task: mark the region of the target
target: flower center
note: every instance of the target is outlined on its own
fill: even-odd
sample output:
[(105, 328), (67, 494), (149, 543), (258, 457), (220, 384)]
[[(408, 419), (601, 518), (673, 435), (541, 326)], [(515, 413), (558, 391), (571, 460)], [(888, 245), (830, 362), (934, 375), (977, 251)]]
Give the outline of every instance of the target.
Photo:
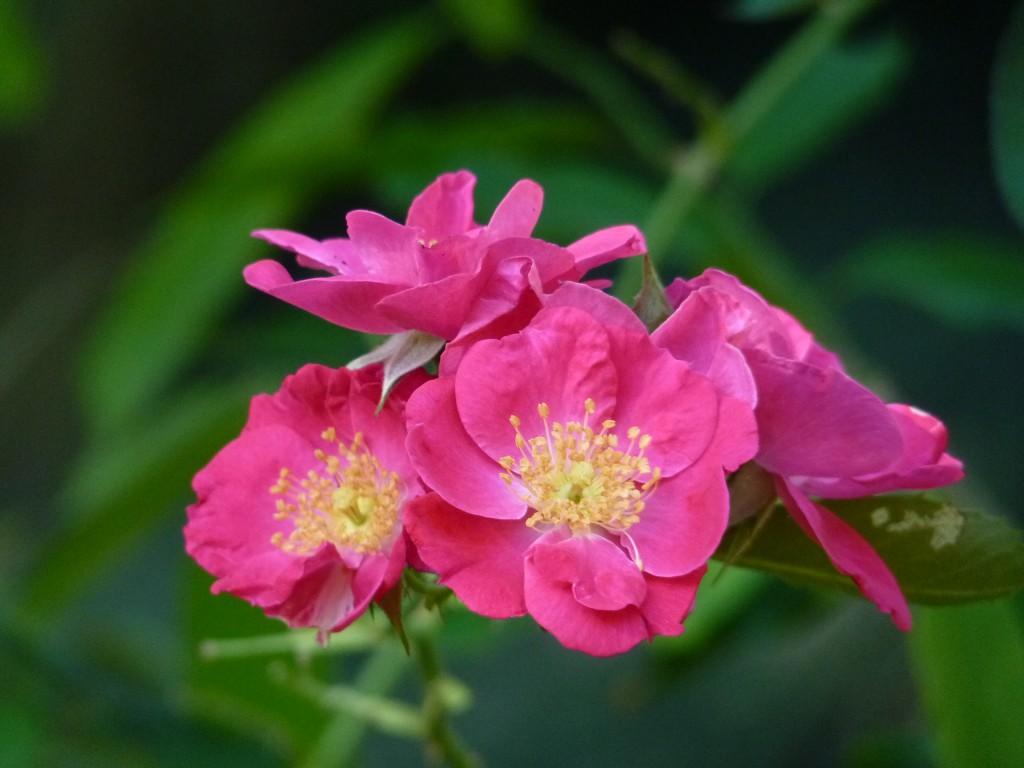
[(544, 424), (544, 434), (527, 439), (520, 431), (521, 420), (513, 414), (510, 421), (516, 433), (516, 444), (521, 454), (518, 460), (510, 456), (503, 457), (500, 462), (505, 471), (501, 477), (535, 512), (525, 521), (530, 527), (568, 525), (574, 533), (585, 532), (595, 525), (610, 531), (624, 531), (638, 521), (647, 497), (654, 491), (661, 477), (661, 468), (652, 468), (643, 453), (651, 441), (650, 435), (641, 435), (639, 427), (633, 426), (626, 431), (628, 445), (621, 448), (618, 435), (611, 432), (616, 426), (615, 420), (604, 420), (598, 433), (587, 423), (596, 410), (595, 402), (589, 398), (584, 403), (585, 414), (582, 422), (549, 423), (549, 406), (545, 403), (538, 404), (538, 412)]
[(357, 433), (351, 445), (346, 447), (338, 438), (333, 426), (322, 433), (323, 439), (336, 445), (338, 451), (330, 454), (318, 448), (314, 454), (322, 466), (319, 471), (311, 469), (304, 478), (298, 478), (287, 468), (282, 468), (277, 482), (269, 491), (277, 496), (275, 518), (281, 520), (291, 519), (295, 529), (286, 537), (281, 531), (273, 534), (272, 543), (291, 554), (310, 555), (325, 541), (361, 554), (379, 551), (391, 536), (398, 518), (400, 482), (397, 474), (382, 467), (378, 461), (365, 447), (362, 433)]

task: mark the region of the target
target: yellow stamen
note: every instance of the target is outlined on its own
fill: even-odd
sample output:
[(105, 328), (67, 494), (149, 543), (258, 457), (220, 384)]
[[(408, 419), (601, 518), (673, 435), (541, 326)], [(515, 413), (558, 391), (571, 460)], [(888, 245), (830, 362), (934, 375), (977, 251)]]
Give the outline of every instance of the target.
[(310, 469), (305, 478), (297, 479), (290, 469), (282, 468), (277, 481), (269, 490), (277, 497), (275, 519), (292, 521), (295, 529), (286, 537), (281, 531), (274, 534), (271, 541), (287, 553), (299, 555), (311, 555), (325, 541), (361, 554), (378, 551), (392, 538), (397, 521), (401, 489), (398, 475), (384, 468), (366, 447), (361, 433), (357, 433), (350, 447), (339, 441), (333, 427), (322, 432), (323, 440), (336, 445), (336, 452), (330, 454), (319, 448), (313, 453), (321, 465), (319, 471)]
[(641, 435), (638, 426), (625, 431), (630, 443), (625, 450), (620, 450), (614, 420), (604, 420), (598, 433), (587, 423), (596, 410), (596, 403), (588, 397), (584, 403), (583, 422), (549, 423), (550, 409), (546, 403), (538, 404), (538, 413), (544, 423), (544, 434), (527, 439), (520, 431), (521, 420), (513, 414), (509, 420), (516, 434), (515, 443), (521, 454), (519, 460), (507, 455), (499, 461), (504, 471), (500, 476), (511, 489), (535, 511), (525, 522), (531, 527), (567, 525), (575, 533), (585, 532), (594, 526), (621, 533), (638, 521), (647, 497), (656, 489), (661, 477), (660, 467), (652, 468), (643, 453), (652, 440), (649, 435)]

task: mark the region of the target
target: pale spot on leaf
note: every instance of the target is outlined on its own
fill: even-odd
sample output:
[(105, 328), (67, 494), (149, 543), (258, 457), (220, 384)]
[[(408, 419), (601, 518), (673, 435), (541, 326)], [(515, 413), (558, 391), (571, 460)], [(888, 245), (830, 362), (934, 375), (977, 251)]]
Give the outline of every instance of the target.
[[(928, 546), (937, 551), (956, 543), (963, 528), (964, 518), (962, 514), (950, 505), (943, 505), (932, 514), (923, 516), (915, 511), (907, 511), (902, 520), (889, 524), (886, 528), (887, 532), (900, 533), (918, 530), (932, 529), (932, 535)], [(888, 518), (888, 510), (882, 508), (872, 513), (872, 518), (876, 525), (884, 524)], [(886, 512), (886, 518), (880, 522), (876, 522), (876, 515), (883, 510)]]

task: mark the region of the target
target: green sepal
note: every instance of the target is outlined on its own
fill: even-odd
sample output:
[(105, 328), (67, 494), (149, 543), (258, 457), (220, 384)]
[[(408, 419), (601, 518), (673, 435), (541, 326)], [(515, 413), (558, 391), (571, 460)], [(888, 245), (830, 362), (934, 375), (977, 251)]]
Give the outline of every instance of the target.
[(403, 584), (401, 578), (391, 589), (375, 601), (393, 626), (397, 635), (402, 643), (407, 655), (410, 654), (410, 644), (404, 628), (402, 610)]
[(663, 323), (672, 313), (673, 309), (665, 295), (665, 289), (648, 254), (644, 254), (642, 258), (642, 283), (640, 291), (636, 296), (632, 308), (648, 330), (652, 331)]
[(347, 367), (351, 369), (358, 369), (374, 363), (383, 362), (384, 370), (381, 398), (377, 408), (378, 413), (383, 406), (390, 392), (402, 376), (426, 365), (438, 354), (445, 344), (445, 340), (420, 331), (407, 331), (392, 336), (380, 346), (350, 362)]

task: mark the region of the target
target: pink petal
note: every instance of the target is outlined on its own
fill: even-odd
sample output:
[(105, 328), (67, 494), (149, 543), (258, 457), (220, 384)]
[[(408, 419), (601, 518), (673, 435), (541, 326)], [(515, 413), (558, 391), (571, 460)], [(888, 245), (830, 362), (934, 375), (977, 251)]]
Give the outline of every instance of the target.
[(682, 621), (692, 610), (699, 585), (706, 571), (706, 566), (702, 566), (694, 571), (683, 576), (671, 578), (660, 578), (650, 575), (646, 575), (647, 589), (647, 597), (642, 607), (643, 616), (648, 628), (649, 639), (659, 635), (674, 636), (683, 632)]
[[(275, 497), (269, 492), (283, 466), (301, 474), (311, 468), (315, 460), (313, 454), (316, 446), (285, 426), (270, 425), (246, 432), (223, 448), (192, 481), (199, 501), (188, 508), (189, 520), (185, 527), (186, 551), (214, 576), (222, 578), (233, 572), (255, 570), (244, 577), (245, 584), (264, 585), (268, 583), (267, 576), (285, 570), (293, 558), (270, 542), (276, 532), (290, 533), (290, 523), (275, 520)], [(246, 599), (254, 599), (250, 592)]]
[(397, 327), (422, 331), (442, 339), (454, 339), (458, 334), (464, 321), (482, 290), (487, 278), (486, 273), (478, 272), (456, 274), (436, 282), (416, 286), (396, 292), (380, 301), (375, 307), (378, 312)]
[(302, 575), (296, 579), (293, 588), (284, 600), (277, 604), (265, 606), (266, 614), (282, 618), (295, 627), (313, 627), (319, 630), (321, 636), (341, 630), (361, 616), (374, 598), (394, 585), (400, 577), (404, 563), (404, 542), (400, 539), (390, 553), (358, 557), (358, 567), (352, 567), (329, 555), (329, 545), (312, 557), (298, 559), (304, 565)]
[(442, 175), (415, 198), (410, 208), (406, 223), (408, 227), (421, 229), (427, 242), (462, 234), (473, 227), (473, 191), (476, 180), (474, 176), (466, 170)]
[[(407, 549), (412, 546), (403, 529), (401, 535), (397, 536), (394, 544), (387, 555), (378, 557), (372, 556), (366, 558), (357, 572), (353, 584), (353, 590), (358, 601), (364, 593), (372, 595), (373, 601), (381, 598), (400, 581), (407, 565)], [(378, 566), (378, 558), (383, 564)]]
[(720, 393), (745, 401), (752, 405), (756, 403), (756, 388), (753, 376), (741, 352), (726, 341), (724, 326), (719, 316), (718, 307), (709, 301), (707, 293), (698, 291), (691, 294), (666, 321), (651, 334), (652, 341), (658, 346), (666, 349), (676, 358), (687, 362), (697, 372), (705, 375), (713, 381)]
[(343, 409), (332, 408), (338, 398), (345, 403), (351, 390), (351, 375), (347, 369), (335, 369), (316, 364), (307, 364), (300, 368), (296, 373), (286, 376), (279, 390), (272, 395), (264, 394), (254, 396), (251, 401), (249, 417), (244, 431), (272, 425), (282, 425), (294, 432), (316, 440), (327, 426), (333, 426), (345, 434), (353, 434), (349, 428), (350, 419)]
[(703, 295), (698, 292), (692, 292), (660, 326), (650, 334), (655, 345), (668, 350), (673, 356), (690, 364), (693, 370), (703, 374), (707, 373), (718, 349), (725, 340), (724, 329), (716, 307)]
[(789, 480), (776, 476), (776, 488), (780, 498), (805, 533), (821, 545), (837, 570), (851, 577), (865, 597), (875, 603), (880, 611), (890, 614), (896, 626), (903, 631), (909, 631), (912, 622), (909, 608), (897, 581), (882, 559), (855, 529), (826, 508), (811, 501)]
[(585, 311), (604, 325), (617, 326), (636, 334), (646, 334), (646, 327), (633, 310), (616, 298), (588, 284), (573, 282), (565, 282), (544, 299), (544, 305), (549, 308), (560, 307), (573, 307)]
[(367, 447), (384, 469), (397, 473), (401, 477), (407, 494), (419, 490), (419, 480), (411, 464), (406, 447), (406, 400), (419, 385), (431, 379), (422, 369), (406, 374), (391, 391), (382, 407), (379, 406), (382, 388), (382, 369), (378, 364), (352, 372), (353, 390), (357, 396), (343, 400), (336, 398), (335, 403), (344, 402), (352, 425), (350, 432), (338, 432), (343, 435), (362, 433)]
[(416, 257), (420, 248), (417, 230), (398, 224), (375, 212), (358, 210), (349, 213), (346, 218), (350, 241), (357, 250), (363, 262), (366, 277), (385, 282), (402, 285), (416, 285), (420, 279), (416, 269)]
[(618, 259), (644, 254), (647, 250), (644, 238), (639, 229), (631, 225), (621, 225), (604, 229), (586, 236), (568, 246), (568, 250), (575, 256), (575, 265), (577, 278), (594, 268)]
[(615, 543), (596, 535), (573, 535), (563, 538), (558, 535), (549, 535), (540, 539), (530, 548), (529, 559), (536, 574), (550, 582), (571, 584), (574, 599), (582, 605), (595, 610), (612, 611), (642, 604), (646, 593), (646, 586), (640, 570)]
[(647, 499), (639, 521), (619, 536), (625, 546), (627, 536), (633, 542), (645, 573), (663, 577), (682, 576), (704, 567), (718, 546), (728, 524), (729, 512), (729, 498), (723, 470), (708, 462), (701, 463), (663, 481)]
[(251, 232), (252, 236), (262, 239), (276, 246), (297, 254), (312, 254), (321, 247), (320, 241), (302, 234), (286, 230), (272, 229), (262, 229)]
[(559, 246), (533, 238), (517, 237), (509, 237), (494, 243), (487, 248), (487, 257), (498, 262), (513, 258), (527, 258), (535, 263), (540, 282), (545, 287), (557, 285), (560, 279), (573, 269), (573, 260), (570, 252)]
[(768, 470), (785, 476), (851, 476), (884, 470), (899, 460), (903, 450), (903, 441), (894, 419), (882, 401), (866, 388), (836, 369), (821, 369), (799, 362), (781, 359), (754, 349), (746, 354), (758, 387), (758, 403), (756, 411), (761, 443), (757, 461)]
[(709, 461), (729, 472), (735, 471), (743, 464), (756, 456), (759, 448), (759, 439), (758, 428), (754, 413), (746, 402), (728, 397), (720, 397), (719, 402), (718, 418), (714, 439), (702, 460)]
[(671, 306), (677, 309), (687, 297), (697, 289), (691, 288), (688, 282), (681, 277), (677, 277), (668, 284), (665, 289), (665, 296)]
[(736, 348), (728, 344), (723, 343), (716, 349), (710, 365), (705, 375), (714, 382), (720, 394), (743, 402), (751, 407), (756, 406), (758, 397), (756, 384), (751, 371), (743, 354)]
[[(279, 604), (288, 598), (303, 573), (304, 563), (296, 558), (283, 559), (268, 549), (245, 557), (239, 557), (229, 560), (222, 576), (211, 585), (211, 594), (229, 593), (247, 601), (253, 605), (264, 609)], [(213, 574), (216, 563), (210, 559), (209, 551), (204, 552), (199, 546), (185, 549), (204, 569)], [(196, 528), (191, 533), (186, 531), (194, 540), (202, 535)], [(327, 559), (333, 562), (338, 561), (328, 553)], [(224, 553), (225, 547), (219, 547), (220, 553)]]
[(528, 553), (525, 566), (525, 606), (538, 624), (553, 634), (564, 646), (596, 656), (609, 656), (625, 652), (649, 636), (646, 624), (639, 608), (632, 605), (617, 611), (596, 610), (585, 606), (575, 599), (571, 582), (548, 579), (538, 571)]
[(888, 408), (900, 428), (904, 443), (904, 453), (899, 462), (888, 471), (847, 478), (801, 478), (797, 485), (808, 494), (828, 498), (857, 498), (895, 490), (922, 490), (940, 487), (959, 481), (963, 476), (962, 463), (945, 452), (948, 442), (948, 434), (942, 422), (929, 414), (909, 406), (889, 403)]
[(355, 571), (338, 560), (333, 560), (321, 564), (295, 583), (295, 588), (281, 604), (266, 607), (267, 614), (285, 619), (292, 627), (314, 627), (324, 634), (348, 624), (360, 615), (370, 603), (371, 595), (364, 594), (357, 603), (352, 590), (352, 581)]
[(321, 242), (303, 235), (283, 230), (264, 229), (253, 232), (252, 235), (296, 254), (298, 263), (304, 267), (323, 270), (339, 275), (358, 274), (365, 270), (357, 250), (349, 240), (342, 238), (329, 239)]
[[(532, 245), (525, 249), (523, 255), (512, 257), (497, 247), (488, 250), (471, 271), (454, 274), (438, 281), (411, 288), (382, 301), (378, 306), (380, 312), (400, 325), (421, 330), (441, 338), (452, 340), (465, 331), (481, 327), (500, 317), (507, 315), (520, 315), (517, 305), (528, 289), (539, 291), (534, 265), (530, 256)], [(510, 244), (519, 241), (503, 241), (500, 245)], [(560, 254), (563, 250), (549, 245)], [(527, 297), (532, 306), (537, 302)], [(540, 241), (523, 241), (529, 243)]]
[(532, 232), (539, 218), (543, 202), (543, 190), (535, 181), (524, 179), (516, 183), (496, 208), (486, 228), (488, 240), (493, 241), (504, 238), (517, 237), (528, 237)]
[(617, 371), (618, 393), (614, 416), (620, 441), (630, 427), (636, 426), (651, 437), (651, 442), (645, 453), (652, 465), (660, 467), (666, 476), (684, 469), (700, 458), (710, 445), (716, 429), (719, 397), (711, 381), (692, 371), (687, 364), (674, 358), (665, 350), (655, 347), (646, 334), (633, 334), (616, 327), (607, 327), (607, 333), (611, 348), (610, 357)]
[(439, 493), (446, 501), (471, 514), (500, 519), (520, 519), (526, 513), (526, 503), (516, 497), (500, 476), (504, 471), (496, 461), (485, 455), (469, 437), (461, 422), (456, 406), (453, 380), (439, 379), (424, 384), (413, 393), (407, 405), (408, 432), (407, 445), (411, 460), (426, 485)]
[(523, 555), (537, 535), (521, 521), (494, 520), (467, 514), (447, 504), (436, 494), (426, 494), (407, 504), (404, 513), (404, 523), (421, 559), (439, 575), (441, 583), (449, 586), (470, 609), (479, 614), (493, 618), (506, 618), (521, 615), (526, 611), (523, 594)]
[(406, 330), (376, 313), (375, 307), (379, 301), (401, 289), (401, 287), (381, 282), (374, 282), (346, 277), (312, 278), (295, 282), (284, 267), (271, 259), (247, 265), (243, 273), (246, 282), (251, 286), (335, 324), (369, 333), (390, 334)]
[(520, 333), (498, 340), (481, 341), (466, 353), (455, 376), (456, 398), (461, 419), (473, 441), (496, 462), (506, 455), (518, 455), (514, 431), (508, 420), (513, 414), (521, 419), (521, 432), (528, 438), (544, 434), (545, 427), (538, 413), (538, 404), (547, 403), (550, 408), (549, 422), (581, 421), (584, 415), (584, 402), (588, 397), (596, 400), (598, 411), (591, 421), (598, 424), (615, 405), (616, 378), (615, 369), (609, 362), (608, 335), (604, 328), (584, 312), (571, 308), (557, 308), (540, 312), (531, 324)]
[[(405, 565), (404, 539), (397, 525), (377, 553), (366, 554), (324, 540), (311, 554), (290, 554), (274, 543), (275, 536), (292, 534), (294, 523), (277, 517), (279, 498), (272, 491), (285, 467), (296, 477), (303, 477), (309, 470), (322, 471), (322, 459), (317, 457), (317, 449), (335, 449), (322, 436), (328, 426), (337, 430), (339, 442), (348, 443), (354, 436), (354, 418), (376, 405), (380, 390), (380, 366), (357, 372), (309, 364), (285, 379), (277, 393), (253, 397), (248, 422), (238, 437), (223, 448), (193, 480), (198, 502), (189, 507), (185, 529), (186, 551), (217, 578), (211, 590), (231, 592), (295, 626), (315, 626), (322, 637), (352, 622), (378, 593), (396, 583)], [(380, 454), (394, 457), (404, 444), (401, 387), (396, 398), (385, 407), (380, 420), (365, 423), (367, 445)], [(416, 479), (403, 458), (402, 478), (406, 496), (422, 492)]]
[(446, 345), (439, 366), (439, 374), (443, 376), (454, 375), (464, 355), (473, 345), (482, 340), (500, 338), (521, 331), (541, 309), (540, 289), (536, 279), (536, 270), (532, 260), (524, 259), (507, 259), (500, 263), (488, 281), (462, 326), (457, 337)]
[(821, 368), (835, 368), (843, 371), (843, 366), (837, 355), (822, 347), (814, 341), (813, 335), (808, 331), (794, 318), (783, 310), (773, 307), (773, 311), (780, 324), (784, 328), (789, 339), (793, 358)]

